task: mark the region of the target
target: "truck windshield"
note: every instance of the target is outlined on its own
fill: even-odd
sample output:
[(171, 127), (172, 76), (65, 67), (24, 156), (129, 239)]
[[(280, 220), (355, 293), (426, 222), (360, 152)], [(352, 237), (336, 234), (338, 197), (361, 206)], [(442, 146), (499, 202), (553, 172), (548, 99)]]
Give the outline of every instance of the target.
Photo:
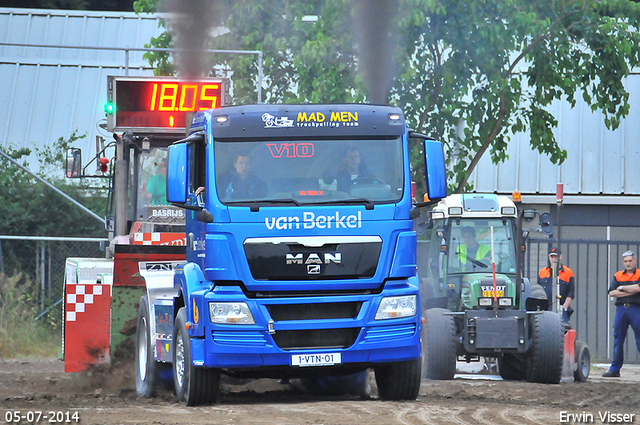
[(491, 230), (493, 226), (493, 244), (496, 272), (514, 274), (516, 266), (514, 228), (514, 219), (469, 219), (451, 220), (449, 253), (448, 258), (448, 273), (492, 272), (492, 242)]
[(255, 141), (215, 141), (215, 169), (217, 194), (222, 202), (229, 205), (240, 205), (255, 202), (264, 205), (290, 204), (297, 205), (309, 204), (358, 203), (388, 203), (400, 201), (404, 185), (401, 137), (389, 139), (345, 140), (279, 141), (275, 140)]

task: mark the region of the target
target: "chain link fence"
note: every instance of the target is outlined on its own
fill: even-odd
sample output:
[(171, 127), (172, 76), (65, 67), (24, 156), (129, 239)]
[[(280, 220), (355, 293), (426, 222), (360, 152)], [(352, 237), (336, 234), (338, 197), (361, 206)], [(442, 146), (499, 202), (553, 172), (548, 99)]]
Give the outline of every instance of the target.
[(64, 294), (64, 275), (66, 258), (71, 257), (104, 258), (105, 253), (101, 246), (108, 239), (94, 238), (51, 237), (21, 236), (6, 236), (0, 235), (0, 285), (5, 285), (7, 279), (14, 279), (19, 278), (21, 282), (32, 288), (31, 299), (38, 303), (41, 314), (61, 302)]

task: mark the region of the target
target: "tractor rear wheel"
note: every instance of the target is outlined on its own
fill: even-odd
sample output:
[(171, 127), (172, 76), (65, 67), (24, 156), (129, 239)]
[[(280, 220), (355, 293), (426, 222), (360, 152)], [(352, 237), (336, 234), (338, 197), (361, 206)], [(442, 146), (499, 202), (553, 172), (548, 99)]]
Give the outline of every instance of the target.
[(575, 361), (576, 369), (574, 372), (574, 378), (576, 382), (586, 382), (588, 378), (590, 371), (590, 352), (588, 347), (585, 342), (580, 340), (576, 340), (574, 345)]
[(218, 401), (220, 386), (220, 379), (221, 373), (219, 369), (200, 367), (193, 366), (191, 351), (190, 340), (188, 332), (186, 328), (187, 320), (186, 309), (183, 307), (179, 309), (174, 322), (173, 343), (173, 351), (174, 383), (178, 399), (187, 406), (192, 406), (204, 404), (212, 404)]
[(425, 311), (424, 316), (425, 322), (423, 327), (422, 340), (423, 377), (435, 380), (452, 380), (456, 371), (456, 362), (457, 358), (455, 325), (453, 317), (447, 314), (450, 310), (439, 308), (433, 308)]
[(564, 357), (564, 332), (561, 317), (556, 313), (549, 311), (544, 311), (540, 313), (532, 314), (530, 327), (532, 343), (527, 356), (527, 360), (526, 377), (528, 381), (533, 382), (555, 384), (559, 383), (561, 379)]

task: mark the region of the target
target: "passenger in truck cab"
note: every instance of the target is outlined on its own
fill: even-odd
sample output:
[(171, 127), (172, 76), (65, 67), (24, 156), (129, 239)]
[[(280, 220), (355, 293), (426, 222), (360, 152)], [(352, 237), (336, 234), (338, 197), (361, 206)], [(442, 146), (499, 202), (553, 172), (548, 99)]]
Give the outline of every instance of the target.
[(373, 177), (362, 160), (359, 150), (354, 147), (348, 147), (342, 160), (344, 168), (339, 172), (337, 179), (337, 187), (338, 191), (348, 192), (351, 185), (358, 182), (358, 179), (363, 180), (363, 178), (371, 179)]
[(258, 178), (251, 170), (251, 159), (248, 152), (244, 151), (240, 151), (234, 155), (233, 168), (225, 175), (223, 175), (220, 181), (219, 193), (222, 200), (255, 199), (265, 197), (267, 193), (267, 188), (265, 182)]
[(463, 242), (457, 248), (456, 253), (462, 265), (468, 270), (472, 270), (474, 266), (478, 266), (478, 264), (474, 264), (473, 260), (482, 262), (488, 268), (488, 260), (490, 259), (491, 249), (488, 245), (478, 243), (476, 239), (476, 230), (472, 227), (466, 226), (461, 228), (461, 234)]

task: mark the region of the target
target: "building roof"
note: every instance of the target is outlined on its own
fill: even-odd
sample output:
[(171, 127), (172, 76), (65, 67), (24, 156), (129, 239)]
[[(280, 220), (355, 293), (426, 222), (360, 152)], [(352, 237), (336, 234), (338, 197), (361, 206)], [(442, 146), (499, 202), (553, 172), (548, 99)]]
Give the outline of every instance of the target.
[(580, 95), (576, 95), (576, 105), (572, 110), (568, 102), (555, 102), (549, 110), (559, 122), (554, 134), (560, 147), (567, 150), (567, 159), (559, 166), (551, 163), (549, 157), (532, 149), (528, 135), (523, 133), (516, 134), (508, 146), (507, 153), (510, 157), (505, 163), (496, 165), (492, 163), (489, 154), (485, 154), (469, 180), (475, 185), (474, 190), (478, 192), (492, 192), (510, 194), (516, 189), (523, 194), (523, 202), (556, 203), (556, 184), (563, 183), (565, 201), (577, 203), (640, 204), (640, 122), (640, 74), (634, 73), (626, 77), (625, 86), (629, 94), (630, 111), (616, 131), (606, 129), (603, 113), (591, 111)]
[[(18, 148), (50, 145), (61, 137), (67, 140), (74, 131), (87, 136), (76, 146), (82, 148), (86, 159), (95, 155), (95, 136), (102, 135), (110, 141), (111, 136), (97, 126), (105, 120), (104, 106), (107, 90), (107, 75), (126, 75), (126, 58), (124, 50), (8, 46), (0, 44), (0, 148), (9, 145)], [(95, 48), (141, 48), (162, 32), (157, 15), (137, 15), (132, 12), (101, 12), (56, 10), (0, 8), (0, 43), (11, 43), (62, 46), (79, 46)], [(152, 69), (142, 57), (144, 52), (129, 52), (128, 65), (129, 75), (153, 75)], [(33, 156), (29, 162), (31, 167), (38, 166)]]

